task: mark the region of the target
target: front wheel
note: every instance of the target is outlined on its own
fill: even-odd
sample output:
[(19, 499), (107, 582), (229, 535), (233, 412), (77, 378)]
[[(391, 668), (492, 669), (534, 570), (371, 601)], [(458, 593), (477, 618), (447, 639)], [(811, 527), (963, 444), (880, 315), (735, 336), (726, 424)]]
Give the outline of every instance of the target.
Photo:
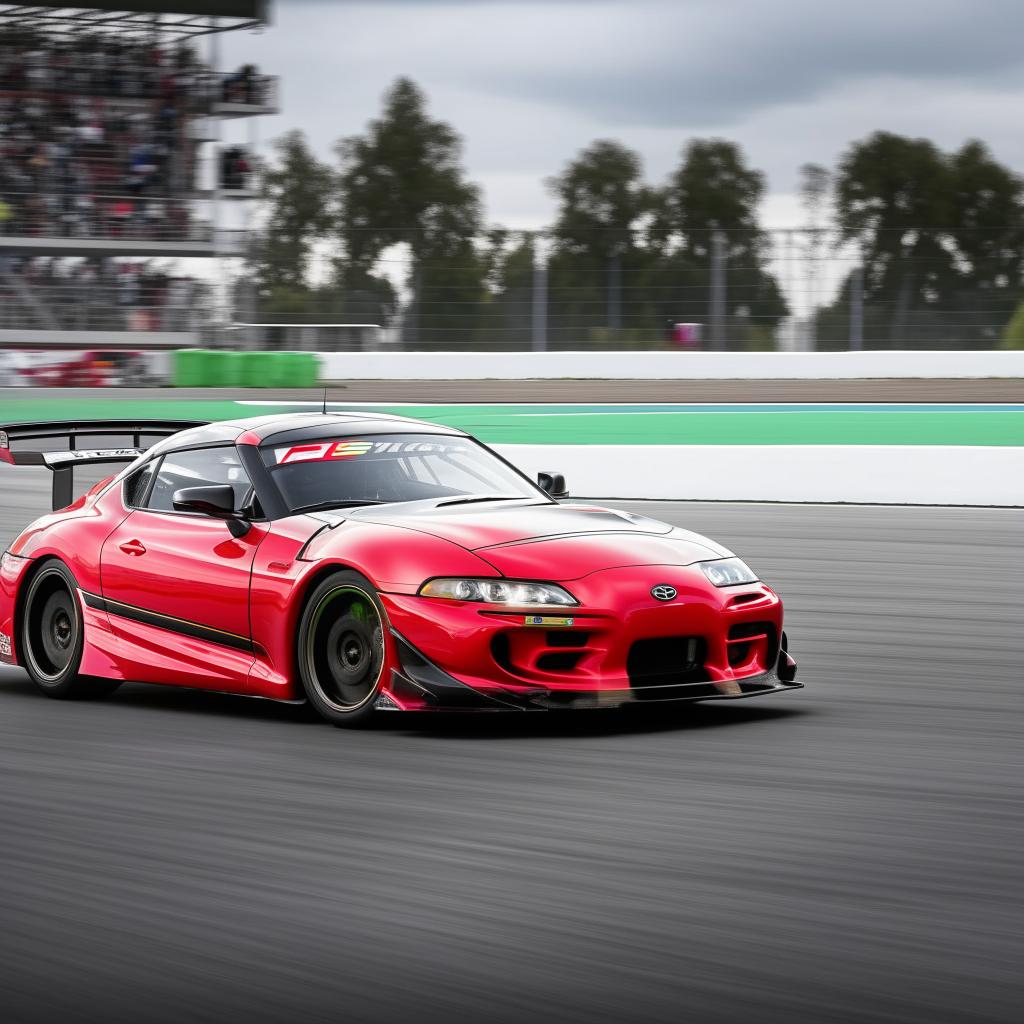
[(337, 726), (352, 727), (365, 725), (374, 714), (374, 703), (385, 675), (389, 648), (385, 612), (373, 585), (360, 574), (350, 570), (339, 570), (321, 581), (309, 596), (303, 611), (298, 632), (298, 664), (303, 687), (310, 703), (322, 717)]
[(84, 643), (83, 617), (77, 593), (77, 583), (69, 569), (62, 562), (52, 561), (44, 565), (30, 580), (25, 600), (21, 637), (22, 662), (33, 682), (47, 696), (60, 699), (106, 696), (120, 685), (120, 681), (88, 678), (79, 675)]

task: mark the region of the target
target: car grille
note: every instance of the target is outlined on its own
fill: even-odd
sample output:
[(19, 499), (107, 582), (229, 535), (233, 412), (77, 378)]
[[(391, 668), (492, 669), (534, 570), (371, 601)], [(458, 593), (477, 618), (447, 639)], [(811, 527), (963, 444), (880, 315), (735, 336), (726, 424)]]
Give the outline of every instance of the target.
[(703, 638), (682, 636), (638, 640), (632, 644), (627, 659), (627, 674), (633, 689), (704, 682), (710, 678), (705, 669), (706, 643)]

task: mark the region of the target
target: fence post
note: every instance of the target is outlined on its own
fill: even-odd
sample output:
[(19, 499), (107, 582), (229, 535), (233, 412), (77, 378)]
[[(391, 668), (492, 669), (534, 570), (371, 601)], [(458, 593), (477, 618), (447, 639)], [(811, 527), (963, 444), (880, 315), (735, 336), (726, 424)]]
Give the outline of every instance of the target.
[(420, 339), (420, 317), (422, 293), (422, 273), (420, 261), (414, 253), (413, 255), (414, 264), (412, 276), (412, 296), (406, 310), (406, 318), (404, 326), (404, 348), (414, 349), (418, 347)]
[(849, 350), (854, 351), (863, 350), (864, 306), (864, 289), (863, 266), (859, 261), (851, 273), (850, 282), (849, 344)]
[(608, 270), (607, 299), (607, 326), (610, 331), (617, 332), (621, 330), (622, 323), (621, 312), (621, 252), (616, 248), (609, 257)]
[(543, 246), (542, 235), (535, 234), (533, 240), (533, 277), (532, 300), (532, 350), (537, 351), (545, 351), (547, 347), (548, 285), (548, 275), (547, 254)]
[(710, 313), (710, 331), (711, 349), (722, 352), (725, 348), (725, 329), (727, 290), (727, 240), (724, 232), (715, 229), (711, 236), (710, 297), (709, 305)]

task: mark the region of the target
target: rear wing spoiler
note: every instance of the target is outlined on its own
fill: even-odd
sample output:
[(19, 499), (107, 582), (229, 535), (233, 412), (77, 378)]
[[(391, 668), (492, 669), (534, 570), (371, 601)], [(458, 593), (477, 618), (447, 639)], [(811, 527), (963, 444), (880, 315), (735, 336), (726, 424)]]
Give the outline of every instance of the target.
[[(203, 421), (151, 420), (103, 420), (13, 424), (0, 427), (0, 461), (16, 466), (32, 466), (49, 468), (53, 473), (52, 508), (58, 510), (71, 504), (74, 498), (74, 470), (76, 466), (129, 463), (141, 456), (158, 441), (188, 428), (203, 425)], [(80, 440), (123, 438), (128, 444), (124, 447), (80, 447)]]

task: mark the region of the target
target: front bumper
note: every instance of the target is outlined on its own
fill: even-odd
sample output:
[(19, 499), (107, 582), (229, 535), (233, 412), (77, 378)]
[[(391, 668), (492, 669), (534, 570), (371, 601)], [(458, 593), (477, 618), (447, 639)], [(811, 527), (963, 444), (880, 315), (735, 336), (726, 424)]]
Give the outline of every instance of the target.
[[(762, 583), (717, 589), (693, 566), (639, 566), (601, 571), (568, 584), (580, 607), (532, 614), (470, 603), (382, 593), (397, 648), (398, 662), (378, 707), (390, 710), (526, 710), (617, 707), (627, 704), (737, 699), (800, 688), (783, 629), (783, 607), (777, 595)], [(664, 582), (677, 591), (677, 597), (667, 602), (655, 600), (651, 590)]]
[(390, 681), (376, 701), (378, 710), (471, 711), (585, 710), (621, 707), (630, 704), (654, 704), (740, 699), (804, 688), (795, 678), (797, 665), (785, 648), (780, 649), (777, 662), (769, 671), (739, 680), (683, 683), (625, 689), (575, 690), (541, 688), (517, 689), (493, 688), (484, 692), (459, 681), (434, 664), (399, 634), (392, 631), (399, 655), (400, 667), (392, 670)]

